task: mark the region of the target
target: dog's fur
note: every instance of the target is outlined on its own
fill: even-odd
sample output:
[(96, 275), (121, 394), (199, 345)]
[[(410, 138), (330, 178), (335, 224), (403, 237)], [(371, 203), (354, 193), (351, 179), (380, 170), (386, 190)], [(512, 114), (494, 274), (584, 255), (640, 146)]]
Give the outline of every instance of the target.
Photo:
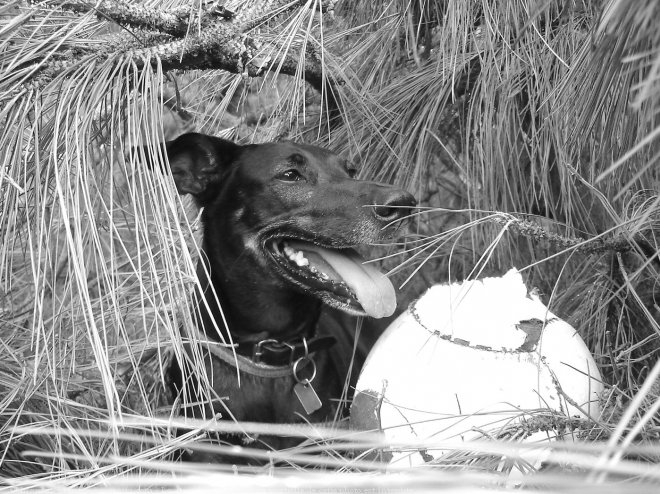
[[(276, 261), (278, 244), (283, 239), (301, 240), (335, 250), (375, 243), (391, 238), (401, 218), (409, 214), (416, 201), (411, 195), (396, 187), (355, 179), (355, 170), (349, 162), (326, 149), (289, 142), (241, 146), (226, 140), (200, 134), (186, 134), (164, 145), (179, 194), (192, 194), (203, 211), (203, 249), (208, 276), (201, 265), (199, 272), (203, 292), (198, 294), (199, 328), (209, 339), (219, 340), (218, 329), (225, 331), (222, 317), (211, 286), (217, 294), (230, 334), (222, 334), (223, 340), (238, 343), (237, 352), (249, 356), (255, 342), (271, 338), (283, 342), (302, 337), (311, 338), (320, 334), (333, 334), (343, 342), (333, 350), (339, 357), (333, 358), (330, 351), (320, 350), (313, 356), (318, 372), (313, 384), (323, 404), (322, 408), (307, 416), (293, 393), (294, 380), (291, 376), (274, 379), (241, 372), (239, 388), (236, 368), (207, 354), (207, 372), (215, 395), (226, 400), (224, 405), (216, 403), (204, 411), (239, 420), (284, 423), (306, 420), (317, 422), (332, 418), (345, 381), (351, 345), (351, 328), (339, 322), (346, 314), (363, 316), (364, 312), (357, 301), (308, 284), (285, 269)], [(184, 365), (172, 372), (178, 389), (189, 379), (190, 369)], [(199, 399), (203, 394), (192, 392), (187, 399)], [(277, 448), (283, 444), (271, 442)]]

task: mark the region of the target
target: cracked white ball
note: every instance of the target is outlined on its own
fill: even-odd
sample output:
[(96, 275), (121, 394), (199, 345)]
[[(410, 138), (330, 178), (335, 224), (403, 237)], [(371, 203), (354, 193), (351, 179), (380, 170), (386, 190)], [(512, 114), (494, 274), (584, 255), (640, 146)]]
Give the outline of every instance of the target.
[[(443, 455), (446, 449), (431, 446), (443, 441), (464, 441), (505, 436), (523, 421), (548, 412), (564, 417), (599, 418), (599, 396), (603, 390), (601, 378), (593, 357), (574, 328), (550, 312), (534, 293), (529, 293), (518, 270), (512, 270), (501, 277), (432, 287), (391, 324), (370, 353), (359, 378), (351, 411), (351, 425), (354, 429), (382, 431), (388, 442), (399, 444), (428, 441), (430, 448), (391, 448), (386, 453), (392, 464), (404, 466), (433, 461)], [(567, 431), (551, 429), (532, 435), (532, 441), (552, 439), (565, 435)]]

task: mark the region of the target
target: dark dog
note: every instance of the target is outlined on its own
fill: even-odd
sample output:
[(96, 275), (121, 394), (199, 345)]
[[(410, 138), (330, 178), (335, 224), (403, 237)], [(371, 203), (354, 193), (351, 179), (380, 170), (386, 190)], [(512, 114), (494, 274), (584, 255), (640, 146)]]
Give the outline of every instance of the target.
[[(392, 237), (399, 222), (415, 204), (414, 197), (397, 187), (355, 179), (355, 169), (346, 160), (323, 148), (289, 142), (242, 146), (219, 138), (198, 134), (186, 134), (164, 145), (179, 193), (193, 195), (202, 209), (203, 246), (208, 274), (201, 265), (198, 273), (204, 290), (198, 294), (199, 328), (207, 339), (235, 343), (234, 351), (219, 345), (199, 345), (207, 362), (207, 376), (216, 399), (211, 406), (193, 376), (191, 368), (185, 364), (173, 371), (178, 391), (185, 390), (188, 401), (206, 401), (193, 415), (217, 414), (242, 421), (288, 423), (306, 420), (317, 422), (333, 418), (346, 380), (352, 345), (352, 328), (338, 323), (340, 313), (381, 318), (391, 315), (397, 306), (393, 287), (385, 276), (362, 260), (352, 247), (379, 242)], [(269, 447), (283, 446), (270, 438)], [(224, 330), (223, 314), (229, 333)]]

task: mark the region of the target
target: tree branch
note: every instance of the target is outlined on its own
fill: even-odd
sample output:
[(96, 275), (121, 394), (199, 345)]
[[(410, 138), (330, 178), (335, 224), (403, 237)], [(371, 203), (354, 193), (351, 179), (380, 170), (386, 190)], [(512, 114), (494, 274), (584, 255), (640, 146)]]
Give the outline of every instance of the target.
[(77, 13), (95, 12), (98, 19), (111, 20), (122, 26), (156, 31), (174, 36), (184, 36), (189, 30), (192, 23), (202, 28), (220, 19), (228, 20), (235, 14), (221, 6), (205, 4), (200, 8), (192, 5), (173, 9), (168, 11), (145, 7), (140, 4), (127, 3), (121, 0), (103, 0), (94, 4), (84, 0), (67, 0), (63, 1), (53, 0), (47, 4), (69, 11)]
[[(139, 29), (152, 30), (175, 36), (183, 36), (190, 32), (190, 28), (197, 28), (201, 30), (219, 20), (230, 21), (235, 19), (237, 25), (242, 32), (247, 32), (272, 17), (298, 8), (306, 4), (306, 0), (279, 0), (272, 2), (264, 2), (240, 12), (236, 13), (212, 2), (204, 2), (200, 8), (192, 5), (168, 10), (164, 10), (146, 7), (140, 4), (127, 3), (123, 0), (102, 0), (93, 5), (85, 0), (49, 0), (46, 5), (77, 13), (95, 12), (98, 18), (111, 20), (124, 27), (130, 26)], [(321, 0), (320, 5), (321, 13), (333, 12), (336, 0)]]
[(564, 236), (554, 233), (548, 231), (535, 222), (521, 219), (509, 214), (503, 214), (503, 216), (493, 218), (494, 222), (507, 226), (509, 230), (515, 233), (538, 241), (542, 241), (554, 246), (563, 250), (574, 250), (584, 255), (600, 254), (608, 252), (626, 252), (632, 250), (635, 244), (639, 246), (647, 241), (639, 234), (630, 237), (622, 234), (605, 238), (598, 237), (591, 239), (580, 238), (569, 236)]
[[(304, 4), (303, 0), (265, 2), (268, 13), (262, 3), (235, 14), (222, 7), (206, 4), (201, 8), (185, 7), (164, 11), (128, 3), (123, 0), (100, 0), (94, 5), (82, 0), (51, 0), (45, 5), (79, 13), (95, 12), (97, 17), (115, 22), (123, 27), (145, 30), (140, 37), (129, 31), (131, 36), (114, 34), (108, 37), (103, 49), (78, 47), (74, 50), (58, 51), (47, 60), (34, 65), (40, 69), (31, 77), (31, 84), (41, 86), (78, 63), (92, 57), (98, 62), (103, 62), (121, 54), (132, 56), (138, 65), (145, 66), (144, 60), (149, 60), (149, 65), (155, 67), (159, 58), (164, 70), (209, 69), (219, 69), (255, 77), (276, 69), (283, 74), (293, 76), (301, 75), (298, 69), (300, 60), (304, 57), (302, 77), (319, 91), (323, 83), (322, 66), (312, 53), (301, 53), (289, 48), (284, 56), (271, 59), (263, 48), (273, 43), (264, 42), (257, 33), (246, 34), (265, 19)], [(334, 8), (334, 0), (323, 0), (320, 5), (323, 10)], [(279, 47), (274, 46), (270, 53), (281, 53)]]
[[(199, 35), (144, 49), (132, 50), (136, 60), (144, 59), (147, 54), (153, 60), (159, 59), (163, 70), (210, 69), (220, 69), (253, 77), (263, 76), (275, 67), (279, 67), (280, 73), (291, 76), (297, 76), (299, 58), (304, 54), (293, 51), (283, 58), (256, 58), (266, 50), (258, 41), (251, 37), (239, 36), (225, 25), (220, 24), (207, 28)], [(322, 66), (308, 54), (305, 58), (303, 78), (314, 87), (319, 89), (322, 82)]]

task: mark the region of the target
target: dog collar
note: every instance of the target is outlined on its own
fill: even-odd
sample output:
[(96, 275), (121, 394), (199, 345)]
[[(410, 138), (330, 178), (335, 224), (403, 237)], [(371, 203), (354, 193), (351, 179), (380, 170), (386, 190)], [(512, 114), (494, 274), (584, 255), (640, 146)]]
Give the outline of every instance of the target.
[(207, 337), (200, 332), (199, 337), (203, 347), (213, 356), (245, 373), (259, 377), (272, 378), (279, 378), (294, 375), (294, 363), (307, 355), (311, 357), (314, 353), (331, 347), (336, 343), (336, 339), (332, 336), (315, 337), (307, 340), (307, 354), (305, 350), (305, 339), (295, 343), (283, 342), (267, 339), (254, 344), (239, 344), (242, 350), (252, 347), (252, 354), (258, 353), (257, 359), (236, 353), (236, 346), (229, 347), (208, 341)]
[(336, 339), (332, 336), (321, 336), (308, 339), (302, 338), (292, 341), (279, 341), (275, 339), (265, 339), (253, 344), (239, 343), (239, 350), (243, 355), (247, 354), (251, 355), (251, 360), (256, 363), (261, 363), (274, 366), (291, 365), (298, 359), (322, 350), (328, 349), (336, 343)]

